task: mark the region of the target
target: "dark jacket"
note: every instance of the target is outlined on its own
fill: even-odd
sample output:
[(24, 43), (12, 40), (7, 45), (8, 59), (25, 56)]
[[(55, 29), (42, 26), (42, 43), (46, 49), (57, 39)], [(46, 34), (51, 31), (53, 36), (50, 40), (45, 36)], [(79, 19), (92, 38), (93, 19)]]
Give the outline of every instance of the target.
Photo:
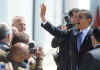
[(61, 70), (67, 70), (66, 66), (67, 68), (68, 66), (68, 70), (75, 70), (76, 66), (75, 65), (79, 63), (80, 56), (79, 58), (79, 56), (83, 54), (85, 52), (93, 48), (92, 45), (91, 39), (89, 35), (87, 35), (82, 45), (81, 46), (80, 51), (78, 54), (77, 47), (77, 35), (74, 30), (62, 31), (53, 26), (49, 23), (47, 21), (47, 24), (43, 25), (44, 24), (40, 25), (49, 32), (49, 33), (58, 38), (64, 40), (63, 45), (62, 44), (63, 49), (62, 54), (63, 52), (62, 57), (65, 57), (61, 60), (63, 60), (63, 69)]
[[(56, 37), (55, 36), (52, 40), (51, 44), (52, 48), (57, 48), (58, 49), (55, 55), (53, 55), (55, 62), (57, 66), (57, 70), (62, 70), (64, 66), (64, 64), (65, 64), (63, 60), (64, 58), (65, 57), (61, 55), (65, 54), (63, 53), (64, 49), (63, 45), (64, 47), (64, 42), (65, 40), (60, 39)], [(68, 68), (68, 65), (66, 65), (66, 70), (70, 70)], [(61, 30), (61, 26), (57, 27), (57, 28)], [(68, 51), (68, 49), (65, 50)], [(67, 54), (66, 56), (68, 56)], [(67, 28), (67, 30), (68, 30), (68, 29)], [(67, 63), (66, 62), (66, 64), (67, 64)]]
[(98, 46), (96, 46), (98, 47), (84, 54), (81, 60), (82, 60), (82, 61), (79, 67), (79, 70), (100, 70), (100, 45)]

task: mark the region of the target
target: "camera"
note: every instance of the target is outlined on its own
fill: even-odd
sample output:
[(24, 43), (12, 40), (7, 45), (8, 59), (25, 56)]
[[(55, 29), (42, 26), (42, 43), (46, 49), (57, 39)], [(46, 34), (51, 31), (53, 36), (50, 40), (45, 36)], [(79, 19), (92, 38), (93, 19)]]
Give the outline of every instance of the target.
[(64, 16), (64, 18), (65, 22), (69, 23), (70, 21), (69, 20), (69, 16)]
[(36, 51), (35, 45), (34, 42), (30, 42), (29, 45), (29, 49), (30, 53), (34, 54)]

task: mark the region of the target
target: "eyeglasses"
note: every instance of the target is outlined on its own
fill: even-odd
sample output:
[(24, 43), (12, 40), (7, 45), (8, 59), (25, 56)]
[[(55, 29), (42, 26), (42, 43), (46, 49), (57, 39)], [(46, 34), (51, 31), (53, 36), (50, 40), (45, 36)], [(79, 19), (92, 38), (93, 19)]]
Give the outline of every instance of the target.
[(79, 16), (72, 16), (72, 18), (79, 18)]
[(79, 15), (79, 18), (82, 19), (87, 19), (87, 17)]

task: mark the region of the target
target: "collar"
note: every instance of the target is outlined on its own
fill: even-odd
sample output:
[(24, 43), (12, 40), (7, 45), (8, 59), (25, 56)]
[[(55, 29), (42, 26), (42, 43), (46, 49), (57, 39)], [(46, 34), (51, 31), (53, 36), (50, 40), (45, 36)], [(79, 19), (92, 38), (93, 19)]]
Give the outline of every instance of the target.
[(88, 33), (89, 29), (91, 28), (90, 27), (86, 28), (82, 30), (79, 31), (82, 32), (84, 35), (84, 33)]
[(83, 42), (90, 29), (90, 27), (86, 28), (82, 30), (79, 31), (82, 32), (82, 42)]

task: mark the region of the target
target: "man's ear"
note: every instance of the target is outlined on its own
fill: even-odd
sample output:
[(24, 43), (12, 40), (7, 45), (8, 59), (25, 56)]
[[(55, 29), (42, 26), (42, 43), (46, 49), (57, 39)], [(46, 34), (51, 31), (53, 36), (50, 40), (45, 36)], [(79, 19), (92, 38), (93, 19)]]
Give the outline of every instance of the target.
[(89, 23), (93, 20), (91, 18), (88, 19)]

